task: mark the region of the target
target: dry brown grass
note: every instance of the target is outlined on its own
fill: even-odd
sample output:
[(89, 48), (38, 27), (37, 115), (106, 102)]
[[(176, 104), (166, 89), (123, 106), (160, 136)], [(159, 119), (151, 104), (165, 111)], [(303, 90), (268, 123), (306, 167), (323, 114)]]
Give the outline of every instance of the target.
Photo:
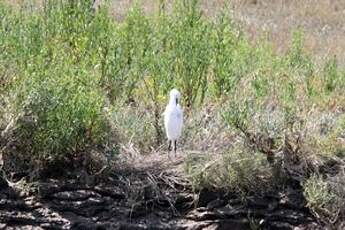
[(293, 30), (300, 29), (305, 32), (306, 44), (307, 50), (319, 61), (332, 56), (336, 55), (343, 65), (345, 62), (345, 42), (343, 38), (345, 34), (345, 2), (340, 0), (312, 0), (300, 1), (296, 0), (288, 1), (280, 0), (276, 1), (270, 0), (257, 0), (255, 5), (249, 1), (236, 0), (234, 4), (234, 9), (235, 18), (241, 22), (252, 38), (257, 38), (266, 33), (268, 37), (273, 43), (277, 51), (285, 51), (291, 41), (290, 37)]

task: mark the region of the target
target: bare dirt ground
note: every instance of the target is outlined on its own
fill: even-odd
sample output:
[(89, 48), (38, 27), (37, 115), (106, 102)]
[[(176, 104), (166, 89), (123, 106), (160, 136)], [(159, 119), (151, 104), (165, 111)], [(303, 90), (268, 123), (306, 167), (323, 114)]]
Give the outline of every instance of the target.
[[(278, 52), (285, 52), (290, 45), (292, 32), (298, 29), (304, 31), (305, 35), (305, 45), (306, 49), (318, 63), (323, 63), (325, 59), (335, 56), (338, 58), (340, 65), (345, 66), (345, 1), (339, 0), (273, 0), (232, 0), (231, 4), (234, 20), (241, 25), (253, 41), (263, 37), (268, 39), (273, 43), (274, 49)], [(133, 0), (113, 0), (113, 13), (116, 19), (122, 20), (133, 3)], [(205, 14), (212, 17), (218, 13), (227, 0), (202, 0), (202, 8)], [(157, 1), (149, 0), (142, 0), (141, 3), (147, 13), (153, 12), (156, 6)]]
[(190, 183), (179, 173), (179, 167), (184, 160), (182, 155), (170, 160), (166, 155), (156, 153), (149, 157), (137, 159), (136, 163), (128, 168), (125, 166), (112, 173), (98, 177), (90, 177), (81, 175), (73, 179), (51, 179), (30, 184), (26, 184), (23, 180), (15, 183), (8, 183), (0, 176), (0, 229), (139, 229), (184, 229), (188, 230), (209, 229), (248, 229), (256, 227), (263, 229), (313, 229), (320, 229), (308, 210), (304, 206), (305, 202), (300, 191), (293, 188), (287, 188), (277, 193), (264, 194), (260, 196), (256, 194), (249, 196), (244, 200), (234, 194), (204, 189), (197, 193), (194, 193)]

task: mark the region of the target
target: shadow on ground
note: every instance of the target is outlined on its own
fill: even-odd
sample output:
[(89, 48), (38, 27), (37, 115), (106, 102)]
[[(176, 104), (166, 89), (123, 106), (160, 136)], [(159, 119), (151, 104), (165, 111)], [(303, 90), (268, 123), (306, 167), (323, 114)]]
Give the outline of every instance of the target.
[(55, 180), (51, 179), (33, 184), (29, 186), (22, 183), (9, 184), (1, 178), (0, 185), (0, 229), (139, 229), (188, 229), (192, 230), (203, 229), (320, 229), (305, 206), (304, 199), (300, 191), (289, 188), (279, 192), (267, 194), (259, 197), (253, 195), (244, 200), (232, 194), (227, 194), (221, 191), (203, 190), (196, 194), (192, 190), (188, 181), (167, 171), (135, 170), (120, 170), (113, 175), (108, 175), (106, 179), (80, 177), (76, 179)]

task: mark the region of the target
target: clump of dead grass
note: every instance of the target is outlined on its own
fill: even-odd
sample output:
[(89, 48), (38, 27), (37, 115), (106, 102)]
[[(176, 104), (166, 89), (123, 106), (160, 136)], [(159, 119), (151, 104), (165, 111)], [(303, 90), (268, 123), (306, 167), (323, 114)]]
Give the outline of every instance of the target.
[(238, 193), (246, 194), (252, 192), (258, 193), (267, 191), (274, 186), (272, 183), (272, 169), (263, 155), (245, 147), (236, 146), (236, 147), (231, 148), (221, 155), (215, 156), (211, 154), (198, 156), (191, 154), (185, 159), (184, 170), (189, 176), (190, 180), (191, 180), (195, 190), (200, 190), (201, 188), (218, 189), (222, 189)]
[(315, 174), (308, 178), (304, 184), (304, 195), (307, 201), (307, 205), (312, 211), (317, 218), (326, 224), (331, 226), (336, 227), (344, 216), (345, 212), (344, 205), (345, 207), (344, 172), (342, 167), (342, 171), (337, 174), (333, 176), (324, 176)]
[(151, 114), (148, 109), (141, 105), (139, 106), (126, 106), (116, 105), (111, 108), (109, 113), (111, 117), (112, 126), (118, 134), (121, 144), (130, 148), (134, 151), (143, 154), (148, 153), (160, 146), (156, 146), (155, 141), (155, 131), (154, 127), (152, 123), (153, 118)]

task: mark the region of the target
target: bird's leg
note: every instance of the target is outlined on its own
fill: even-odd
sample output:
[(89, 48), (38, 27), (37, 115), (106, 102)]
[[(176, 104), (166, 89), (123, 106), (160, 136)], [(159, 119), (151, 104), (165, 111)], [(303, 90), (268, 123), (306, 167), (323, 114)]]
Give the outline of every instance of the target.
[(170, 153), (171, 149), (171, 145), (172, 141), (170, 140), (168, 140), (168, 150)]
[(170, 159), (171, 145), (172, 141), (170, 140), (168, 140), (168, 158)]
[(174, 140), (174, 150), (175, 156), (176, 158), (177, 145), (177, 140)]

